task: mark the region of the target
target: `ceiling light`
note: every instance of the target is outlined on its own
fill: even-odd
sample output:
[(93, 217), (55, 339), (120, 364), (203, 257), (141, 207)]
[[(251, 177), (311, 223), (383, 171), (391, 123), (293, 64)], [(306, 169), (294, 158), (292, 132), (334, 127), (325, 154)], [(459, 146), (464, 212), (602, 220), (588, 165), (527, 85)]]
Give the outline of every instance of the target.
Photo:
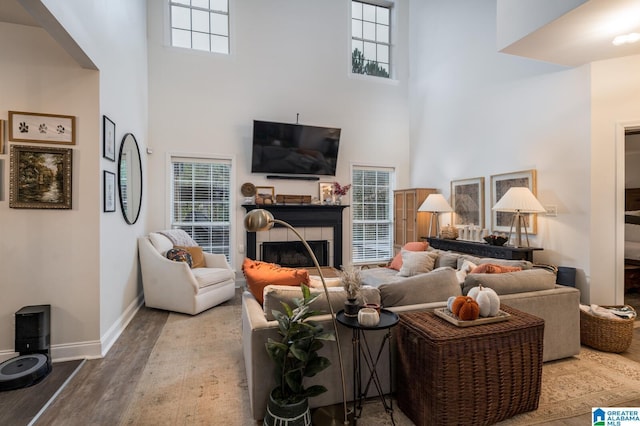
[(620, 35), (614, 38), (613, 42), (612, 43), (617, 46), (622, 45), (628, 43), (634, 43), (640, 40), (640, 34), (638, 33), (631, 33), (624, 35)]

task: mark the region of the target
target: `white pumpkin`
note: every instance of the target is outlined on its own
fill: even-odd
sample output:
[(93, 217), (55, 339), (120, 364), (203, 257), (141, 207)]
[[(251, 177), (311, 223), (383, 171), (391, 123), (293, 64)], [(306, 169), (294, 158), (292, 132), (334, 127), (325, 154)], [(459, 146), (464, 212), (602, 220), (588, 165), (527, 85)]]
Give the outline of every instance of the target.
[(447, 309), (450, 311), (452, 311), (452, 306), (453, 302), (456, 298), (456, 296), (450, 296), (447, 301)]
[(480, 308), (480, 317), (489, 317), (496, 316), (500, 309), (500, 299), (496, 292), (492, 289), (480, 285), (471, 289), (468, 293), (469, 296), (476, 300)]

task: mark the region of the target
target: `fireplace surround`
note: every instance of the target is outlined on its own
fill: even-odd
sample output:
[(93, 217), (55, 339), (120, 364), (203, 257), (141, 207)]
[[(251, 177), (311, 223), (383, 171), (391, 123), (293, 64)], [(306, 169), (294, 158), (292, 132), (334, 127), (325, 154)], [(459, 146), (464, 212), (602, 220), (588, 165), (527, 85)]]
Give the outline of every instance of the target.
[[(316, 227), (330, 227), (333, 231), (333, 247), (332, 266), (339, 268), (343, 263), (343, 252), (342, 248), (343, 242), (343, 222), (342, 217), (344, 209), (349, 206), (343, 205), (275, 205), (265, 205), (245, 204), (243, 206), (247, 212), (252, 210), (261, 208), (267, 210), (273, 214), (274, 218), (284, 221), (297, 228)], [(257, 260), (257, 241), (255, 232), (246, 232), (246, 256), (251, 259)], [(282, 227), (278, 223), (275, 227)]]

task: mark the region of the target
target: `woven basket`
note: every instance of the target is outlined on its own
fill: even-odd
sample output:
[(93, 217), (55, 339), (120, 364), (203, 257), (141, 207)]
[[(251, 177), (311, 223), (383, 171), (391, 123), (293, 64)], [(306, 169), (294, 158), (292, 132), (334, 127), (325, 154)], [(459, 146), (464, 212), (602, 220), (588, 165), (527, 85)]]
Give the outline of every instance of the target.
[[(630, 346), (633, 336), (634, 323), (635, 319), (611, 319), (599, 317), (580, 310), (580, 335), (582, 344), (606, 352), (620, 353), (626, 351)], [(602, 306), (606, 308), (613, 306)]]

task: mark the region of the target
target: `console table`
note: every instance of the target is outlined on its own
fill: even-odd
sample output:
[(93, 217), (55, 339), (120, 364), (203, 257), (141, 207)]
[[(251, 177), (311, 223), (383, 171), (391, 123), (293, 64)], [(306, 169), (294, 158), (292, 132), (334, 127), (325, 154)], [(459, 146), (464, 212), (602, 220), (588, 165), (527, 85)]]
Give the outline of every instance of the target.
[(479, 242), (457, 240), (443, 239), (432, 237), (425, 237), (431, 247), (443, 250), (449, 250), (484, 257), (491, 257), (499, 259), (518, 260), (525, 260), (533, 262), (533, 252), (544, 249), (536, 247), (525, 247), (497, 246)]

